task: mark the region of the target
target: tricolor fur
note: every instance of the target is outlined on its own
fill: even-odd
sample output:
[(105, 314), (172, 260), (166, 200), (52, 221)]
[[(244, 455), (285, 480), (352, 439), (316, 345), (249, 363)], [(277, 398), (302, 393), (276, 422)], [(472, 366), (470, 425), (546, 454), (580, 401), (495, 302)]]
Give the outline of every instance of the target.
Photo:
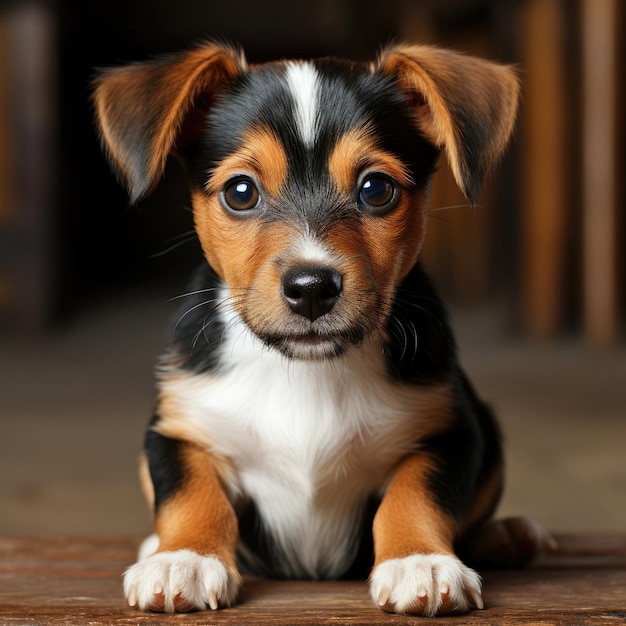
[[(489, 410), (478, 399), (457, 363), (454, 343), (443, 306), (417, 261), (426, 231), (429, 187), (439, 153), (445, 152), (459, 187), (475, 203), (481, 179), (503, 150), (513, 126), (518, 92), (515, 75), (506, 67), (435, 48), (403, 46), (389, 48), (370, 66), (332, 59), (280, 62), (248, 67), (241, 53), (209, 42), (181, 55), (105, 71), (97, 80), (94, 100), (103, 143), (135, 202), (156, 186), (169, 154), (178, 156), (188, 171), (196, 228), (206, 259), (187, 294), (159, 371), (159, 407), (146, 436), (143, 480), (155, 512), (155, 532), (124, 579), (127, 599), (145, 609), (179, 611), (226, 606), (236, 599), (241, 570), (273, 576), (317, 579), (369, 575), (373, 600), (387, 610), (431, 615), (482, 607), (479, 577), (455, 555), (467, 537), (488, 527), (501, 490), (502, 462), (498, 430)], [(486, 551), (470, 546), (472, 556), (487, 556)], [(512, 537), (501, 524), (496, 532)]]

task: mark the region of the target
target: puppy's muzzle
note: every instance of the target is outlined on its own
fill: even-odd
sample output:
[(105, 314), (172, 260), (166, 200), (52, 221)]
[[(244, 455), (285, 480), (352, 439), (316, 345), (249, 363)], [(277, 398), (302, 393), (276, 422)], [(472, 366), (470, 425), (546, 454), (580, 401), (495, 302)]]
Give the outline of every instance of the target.
[(323, 267), (306, 267), (300, 266), (286, 271), (282, 277), (282, 295), (289, 308), (296, 314), (306, 318), (312, 322), (331, 311), (338, 300), (342, 291), (342, 275), (334, 269)]

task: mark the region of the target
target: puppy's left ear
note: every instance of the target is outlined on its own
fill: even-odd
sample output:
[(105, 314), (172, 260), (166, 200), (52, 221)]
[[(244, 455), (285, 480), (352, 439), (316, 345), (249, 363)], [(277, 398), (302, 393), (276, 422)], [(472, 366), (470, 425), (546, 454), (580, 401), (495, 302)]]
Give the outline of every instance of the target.
[(519, 97), (519, 83), (513, 71), (506, 66), (443, 49), (427, 46), (404, 46), (400, 45), (384, 50), (375, 68), (393, 77), (402, 91), (406, 93), (420, 131), (434, 145), (445, 150), (456, 182), (470, 202), (475, 203), (485, 174), (501, 154), (513, 129)]
[(96, 78), (93, 98), (97, 120), (103, 145), (108, 153), (112, 165), (127, 187), (132, 204), (150, 192), (162, 175), (168, 155), (181, 150), (201, 134), (207, 110), (217, 94), (233, 82), (245, 71), (246, 63), (241, 53), (233, 48), (209, 42), (181, 54), (106, 70)]

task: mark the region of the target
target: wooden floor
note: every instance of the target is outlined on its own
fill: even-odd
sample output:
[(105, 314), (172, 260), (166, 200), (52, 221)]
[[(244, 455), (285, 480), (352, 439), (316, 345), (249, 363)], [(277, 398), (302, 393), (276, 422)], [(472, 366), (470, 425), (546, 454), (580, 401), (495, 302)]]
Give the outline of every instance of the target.
[(46, 538), (0, 537), (0, 625), (20, 624), (33, 626), (47, 624), (184, 624), (188, 626), (211, 623), (222, 624), (430, 624), (584, 624), (594, 623), (613, 624), (626, 623), (626, 534), (620, 535), (570, 535), (558, 537), (560, 545), (558, 552), (531, 568), (521, 571), (496, 571), (484, 573), (485, 610), (461, 617), (430, 619), (385, 614), (371, 605), (365, 582), (279, 582), (253, 578), (246, 579), (243, 593), (236, 607), (216, 612), (167, 616), (140, 612), (126, 607), (121, 594), (120, 576), (124, 568), (132, 562), (138, 540), (131, 538), (86, 538), (66, 537)]

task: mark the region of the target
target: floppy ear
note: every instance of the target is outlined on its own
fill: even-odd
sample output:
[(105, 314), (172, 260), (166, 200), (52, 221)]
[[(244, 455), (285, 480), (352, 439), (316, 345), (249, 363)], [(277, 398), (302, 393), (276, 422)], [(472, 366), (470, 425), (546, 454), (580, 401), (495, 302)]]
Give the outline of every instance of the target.
[(401, 90), (407, 94), (419, 128), (426, 138), (436, 146), (445, 149), (456, 182), (470, 202), (475, 203), (485, 174), (501, 154), (513, 129), (519, 96), (519, 82), (509, 67), (447, 50), (426, 46), (400, 46), (385, 49), (379, 59), (376, 69), (394, 77)]
[(234, 49), (211, 43), (206, 43), (193, 50), (177, 55), (105, 70), (96, 79), (93, 97), (100, 134), (113, 166), (126, 184), (132, 204), (149, 193), (162, 175), (168, 155), (196, 138), (202, 130), (203, 119), (213, 96), (230, 83), (245, 70), (245, 59)]

